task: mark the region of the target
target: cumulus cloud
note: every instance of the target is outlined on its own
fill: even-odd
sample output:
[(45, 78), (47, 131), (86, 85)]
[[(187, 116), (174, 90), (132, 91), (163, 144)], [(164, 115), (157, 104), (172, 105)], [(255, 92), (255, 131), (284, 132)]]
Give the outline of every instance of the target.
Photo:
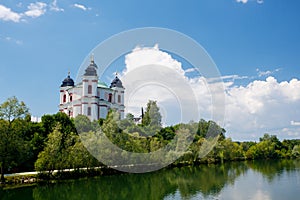
[(13, 11), (9, 8), (6, 7), (2, 5), (0, 5), (0, 20), (7, 21), (19, 22), (21, 20), (21, 16), (20, 14)]
[(50, 9), (51, 10), (57, 12), (63, 12), (64, 10), (64, 9), (59, 7), (57, 4), (57, 0), (55, 0), (49, 5)]
[(84, 5), (75, 3), (74, 5), (73, 3), (73, 7), (83, 10), (83, 11), (90, 10), (90, 8), (88, 8), (85, 6)]
[(45, 14), (46, 10), (47, 4), (42, 2), (38, 2), (34, 3), (30, 3), (27, 7), (29, 9), (25, 12), (24, 13), (26, 16), (34, 18), (40, 17), (40, 16)]
[[(157, 100), (162, 109), (166, 124), (173, 124), (183, 119), (180, 113), (182, 108), (178, 101), (178, 96), (175, 91), (183, 91), (191, 88), (190, 92), (182, 93), (184, 101), (190, 98), (196, 98), (197, 106), (192, 108), (198, 109), (201, 118), (207, 119), (211, 119), (213, 109), (212, 100), (212, 93), (217, 97), (225, 94), (225, 106), (226, 112), (224, 125), (230, 138), (242, 140), (257, 139), (266, 132), (273, 134), (277, 134), (279, 138), (296, 137), (300, 137), (298, 122), (292, 121), (300, 118), (300, 80), (294, 79), (288, 81), (278, 82), (277, 79), (271, 76), (267, 76), (265, 80), (255, 80), (244, 86), (240, 86), (235, 84), (234, 80), (247, 78), (247, 76), (231, 75), (221, 77), (224, 82), (224, 90), (214, 86), (218, 83), (202, 76), (194, 77), (188, 77), (188, 72), (194, 71), (191, 69), (183, 70), (181, 62), (173, 59), (171, 55), (160, 50), (157, 45), (153, 47), (137, 47), (130, 53), (125, 56), (125, 60), (126, 68), (122, 74), (123, 79), (130, 75), (135, 81), (136, 90), (131, 94), (127, 94), (127, 99), (128, 103), (127, 111), (139, 115), (141, 106), (145, 106), (149, 99)], [(144, 80), (150, 80), (149, 77), (159, 80), (163, 80), (163, 83), (171, 83), (166, 87), (155, 83), (155, 81), (139, 85)], [(146, 69), (145, 72), (138, 69)], [(187, 105), (186, 109), (192, 109)], [(191, 119), (198, 120), (189, 116)], [(156, 67), (151, 68), (154, 64)], [(126, 80), (124, 83), (126, 88)], [(218, 104), (218, 100), (214, 103)]]
[(227, 88), (227, 101), (226, 105), (227, 113), (227, 126), (233, 133), (236, 136), (241, 133), (254, 133), (271, 132), (277, 134), (281, 134), (281, 127), (292, 128), (289, 123), (294, 119), (299, 117), (300, 99), (300, 81), (296, 79), (292, 79), (291, 81), (278, 82), (275, 78), (270, 76), (266, 80), (260, 81), (256, 80), (250, 83), (246, 87), (238, 86)]

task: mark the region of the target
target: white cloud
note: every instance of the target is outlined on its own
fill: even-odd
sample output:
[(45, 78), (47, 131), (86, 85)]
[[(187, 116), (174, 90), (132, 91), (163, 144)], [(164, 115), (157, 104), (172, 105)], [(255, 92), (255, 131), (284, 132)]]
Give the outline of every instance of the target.
[(232, 87), (227, 88), (227, 93), (228, 93), (226, 106), (227, 114), (227, 128), (232, 131), (232, 134), (237, 138), (239, 134), (246, 133), (251, 133), (262, 134), (265, 132), (272, 132), (276, 134), (280, 134), (282, 126), (283, 127), (292, 129), (290, 122), (295, 118), (299, 118), (300, 98), (300, 81), (295, 79), (294, 79), (289, 82), (279, 82), (273, 77), (269, 77), (264, 81), (253, 81), (246, 86)]
[[(7, 21), (18, 22), (22, 21), (26, 21), (26, 18), (31, 17), (31, 18), (35, 18), (39, 17), (43, 15), (47, 12), (47, 7), (51, 11), (58, 12), (62, 12), (65, 10), (57, 5), (57, 0), (53, 0), (49, 5), (43, 2), (39, 2), (31, 3), (27, 6), (27, 10), (26, 10), (22, 12), (15, 12), (10, 9), (12, 8), (4, 7), (6, 6), (0, 4), (0, 20)], [(20, 8), (22, 8), (24, 3), (20, 2), (19, 3), (15, 5)], [(86, 9), (90, 10), (91, 8), (82, 7), (82, 5), (76, 4), (78, 6), (82, 9), (86, 10)]]
[(63, 12), (64, 10), (64, 9), (59, 7), (57, 4), (57, 0), (53, 0), (53, 2), (49, 5), (50, 9), (50, 10), (58, 12)]
[(194, 68), (189, 68), (184, 71), (186, 73), (184, 74), (189, 73), (196, 71), (196, 69)]
[(291, 120), (291, 125), (294, 126), (300, 126), (300, 122), (292, 121)]
[(240, 3), (244, 3), (244, 4), (248, 2), (248, 0), (236, 0), (236, 2)]
[(9, 36), (4, 36), (0, 35), (0, 41), (4, 41), (14, 43), (18, 45), (22, 45), (23, 43), (23, 41), (13, 38)]
[(19, 40), (9, 37), (5, 37), (5, 40), (9, 42), (12, 42), (18, 45), (22, 45), (24, 43), (20, 40)]
[[(189, 86), (194, 92), (201, 118), (211, 119), (212, 103), (212, 92), (219, 100), (225, 93), (225, 106), (226, 110), (225, 121), (225, 128), (229, 136), (235, 139), (242, 139), (247, 140), (252, 139), (257, 139), (266, 132), (279, 135), (280, 138), (295, 137), (300, 136), (300, 134), (295, 125), (299, 123), (292, 120), (300, 118), (300, 80), (294, 79), (289, 81), (278, 82), (274, 77), (270, 76), (263, 80), (255, 80), (244, 86), (237, 86), (233, 80), (247, 78), (246, 76), (230, 75), (221, 77), (224, 82), (224, 90), (217, 86), (218, 82), (206, 79), (205, 77), (188, 77), (186, 71), (193, 71), (189, 69), (185, 71), (182, 69), (182, 64), (176, 60), (169, 54), (160, 50), (157, 45), (153, 47), (137, 47), (130, 53), (125, 56), (125, 60), (126, 68), (121, 77), (124, 82), (125, 88), (127, 88), (126, 84), (132, 84), (136, 89), (132, 94), (128, 94), (127, 99), (129, 103), (128, 111), (137, 115), (140, 114), (140, 107), (145, 105), (149, 99), (157, 100), (162, 108), (163, 114), (166, 123), (170, 122), (175, 123), (182, 119), (180, 115), (180, 109), (182, 109), (178, 103), (178, 96), (176, 91), (184, 91), (179, 95), (183, 95), (183, 101), (193, 97), (192, 93), (190, 93)], [(197, 109), (197, 106), (185, 105), (187, 109)], [(134, 83), (128, 82), (127, 78), (134, 78)], [(164, 84), (155, 84), (156, 80), (158, 82), (162, 81)], [(151, 80), (150, 76), (154, 81), (143, 82), (143, 80)], [(189, 119), (194, 119), (191, 115)], [(220, 105), (213, 105), (217, 107)], [(169, 85), (164, 83), (170, 83)]]
[(2, 5), (0, 5), (0, 20), (8, 21), (19, 22), (21, 20), (21, 16), (20, 14), (13, 11), (9, 8), (6, 7)]
[(92, 8), (88, 8), (85, 6), (84, 5), (75, 3), (75, 4), (72, 5), (76, 8), (78, 8), (84, 11), (89, 10)]
[(47, 4), (42, 2), (37, 2), (35, 3), (30, 3), (29, 6), (27, 6), (28, 9), (24, 14), (29, 17), (36, 18), (44, 14), (45, 14), (46, 10)]
[(275, 73), (280, 71), (281, 69), (282, 68), (278, 68), (272, 71), (268, 70), (266, 71), (262, 71), (258, 68), (255, 70), (257, 71), (257, 75), (260, 77), (264, 77), (272, 75)]
[(249, 2), (250, 1), (255, 1), (259, 4), (265, 3), (264, 2), (264, 0), (236, 0), (236, 2), (245, 4)]

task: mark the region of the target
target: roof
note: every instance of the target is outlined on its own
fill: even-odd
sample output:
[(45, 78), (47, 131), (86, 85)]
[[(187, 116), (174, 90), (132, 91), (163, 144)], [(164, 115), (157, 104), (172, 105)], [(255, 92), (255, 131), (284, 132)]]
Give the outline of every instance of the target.
[(109, 88), (106, 83), (102, 82), (99, 80), (98, 83), (98, 87), (103, 88)]
[(90, 63), (88, 67), (87, 67), (85, 71), (84, 76), (97, 76), (97, 70), (98, 68), (94, 61), (94, 59), (95, 58), (91, 57)]
[(67, 78), (64, 79), (61, 85), (61, 87), (72, 86), (74, 86), (74, 82), (72, 78), (71, 79), (70, 75), (68, 75)]
[(124, 88), (120, 79), (116, 76), (115, 78), (111, 83), (110, 88), (115, 87)]

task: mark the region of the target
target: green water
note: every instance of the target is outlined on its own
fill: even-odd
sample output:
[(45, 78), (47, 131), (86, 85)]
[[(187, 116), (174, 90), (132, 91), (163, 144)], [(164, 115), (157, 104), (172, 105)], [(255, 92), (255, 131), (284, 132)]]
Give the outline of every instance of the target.
[(0, 190), (0, 200), (16, 199), (53, 200), (57, 199), (61, 200), (65, 199), (69, 200), (94, 199), (154, 199), (239, 199), (300, 199), (300, 160), (282, 160), (280, 161), (235, 162), (223, 164), (209, 165), (203, 165), (196, 167), (191, 166), (187, 167), (168, 169), (146, 174), (128, 174), (109, 176), (79, 180), (68, 181), (60, 183), (20, 188), (16, 189)]

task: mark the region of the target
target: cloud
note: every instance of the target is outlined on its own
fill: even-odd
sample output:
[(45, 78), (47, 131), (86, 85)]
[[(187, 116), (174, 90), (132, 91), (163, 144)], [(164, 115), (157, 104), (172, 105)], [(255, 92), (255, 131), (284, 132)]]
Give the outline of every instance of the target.
[(18, 39), (16, 39), (10, 36), (6, 36), (0, 35), (0, 41), (8, 42), (9, 43), (13, 43), (18, 45), (22, 45), (23, 43), (23, 41)]
[(28, 10), (25, 12), (24, 13), (26, 16), (34, 18), (40, 17), (40, 16), (45, 14), (46, 12), (46, 10), (47, 4), (42, 2), (38, 2), (34, 3), (30, 3), (28, 7), (27, 5)]
[[(227, 92), (227, 101), (226, 105), (227, 115), (227, 127), (233, 134), (236, 137), (243, 135), (242, 133), (252, 133), (261, 134), (264, 132), (270, 132), (276, 134), (282, 134), (281, 129), (283, 127), (292, 130), (293, 128), (290, 123), (292, 119), (299, 118), (300, 98), (300, 81), (296, 79), (292, 79), (291, 81), (278, 82), (275, 78), (270, 76), (266, 80), (260, 81), (256, 80), (250, 83), (246, 86), (237, 86), (226, 88)], [(286, 136), (282, 135), (280, 136), (284, 138)]]
[(89, 10), (91, 10), (91, 8), (89, 8), (81, 4), (79, 4), (75, 3), (74, 5), (73, 3), (73, 7), (80, 9), (84, 11)]
[(278, 68), (272, 71), (269, 70), (265, 71), (261, 71), (261, 70), (257, 68), (256, 70), (259, 77), (268, 76), (269, 76), (275, 73), (280, 71), (281, 69), (282, 68)]
[(9, 8), (6, 7), (2, 5), (0, 5), (0, 20), (7, 21), (19, 22), (20, 21), (22, 16), (20, 14), (13, 11)]
[(249, 2), (250, 1), (255, 1), (259, 4), (265, 3), (264, 2), (264, 0), (236, 0), (237, 3), (241, 3), (245, 4)]
[[(126, 94), (128, 103), (127, 111), (139, 116), (141, 106), (145, 106), (149, 99), (157, 100), (163, 112), (164, 119), (166, 124), (173, 124), (183, 119), (180, 115), (180, 110), (182, 105), (178, 104), (178, 96), (176, 91), (184, 91), (187, 93), (180, 93), (185, 101), (195, 96), (198, 105), (194, 107), (186, 105), (186, 109), (198, 109), (201, 118), (210, 119), (213, 107), (212, 102), (212, 92), (218, 98), (225, 94), (225, 107), (226, 111), (224, 124), (228, 136), (240, 140), (252, 140), (257, 139), (266, 132), (277, 135), (281, 138), (295, 137), (299, 137), (300, 133), (297, 128), (298, 123), (292, 120), (300, 118), (300, 80), (294, 79), (288, 81), (278, 82), (273, 76), (267, 76), (265, 80), (253, 80), (247, 85), (243, 86), (237, 85), (234, 80), (248, 78), (247, 76), (229, 75), (221, 77), (224, 82), (224, 91), (218, 87), (218, 81), (209, 79), (202, 76), (194, 77), (189, 77), (187, 72), (194, 71), (191, 69), (184, 71), (180, 62), (172, 58), (171, 54), (161, 51), (156, 44), (154, 47), (137, 47), (131, 52), (125, 56), (126, 69), (122, 72), (122, 77), (124, 81), (125, 88), (129, 88), (125, 85), (129, 83), (126, 77), (130, 77), (135, 79), (136, 89), (132, 94)], [(148, 78), (151, 77), (158, 82), (169, 83), (169, 85), (157, 84), (153, 81), (143, 82), (143, 80), (152, 80)], [(188, 116), (189, 119), (195, 119), (191, 116)], [(271, 73), (264, 73), (265, 76)], [(216, 104), (220, 103), (216, 100)], [(279, 69), (273, 70), (278, 71)]]
[(58, 7), (57, 2), (57, 0), (53, 0), (53, 2), (49, 5), (50, 9), (51, 10), (57, 12), (62, 12), (65, 10), (62, 8)]
[(236, 0), (236, 2), (241, 3), (242, 3), (246, 4), (248, 1), (249, 0)]
[(300, 126), (300, 122), (292, 121), (291, 120), (291, 125), (294, 126)]
[[(50, 11), (59, 12), (65, 11), (63, 10), (65, 9), (58, 7), (57, 2), (57, 0), (53, 0), (49, 5), (43, 2), (39, 2), (31, 3), (27, 6), (27, 10), (26, 10), (22, 12), (15, 12), (11, 10), (12, 9), (4, 6), (5, 5), (0, 5), (0, 20), (7, 21), (18, 22), (22, 21), (26, 21), (27, 16), (28, 17), (35, 18), (39, 17), (43, 15), (47, 12), (47, 7), (48, 7)], [(23, 6), (24, 5), (21, 2), (15, 5), (21, 9)]]
[(196, 71), (196, 69), (194, 68), (191, 68), (187, 69), (184, 71), (186, 73), (184, 74), (189, 73)]
[(22, 45), (23, 43), (23, 41), (13, 38), (9, 36), (2, 37), (0, 34), (0, 40), (7, 41), (5, 42), (10, 42), (14, 43), (18, 45)]

